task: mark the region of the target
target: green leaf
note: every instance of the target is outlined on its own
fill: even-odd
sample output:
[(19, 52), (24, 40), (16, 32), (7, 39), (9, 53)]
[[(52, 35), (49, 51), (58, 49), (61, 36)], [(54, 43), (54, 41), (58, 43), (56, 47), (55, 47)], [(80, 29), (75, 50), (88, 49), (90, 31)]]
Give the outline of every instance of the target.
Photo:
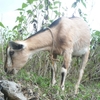
[(20, 12), (20, 15), (22, 15), (22, 12)]
[(28, 14), (32, 14), (33, 12), (31, 10), (27, 10), (27, 12)]
[(16, 9), (16, 10), (20, 11), (24, 11), (24, 9), (20, 8)]
[(81, 0), (81, 1), (85, 8), (86, 8), (86, 2), (85, 4), (84, 0)]
[(22, 15), (21, 17), (17, 17), (16, 22), (18, 21), (21, 22), (25, 19), (24, 18)]
[(95, 31), (95, 35), (100, 36), (100, 31)]
[(72, 5), (73, 9), (74, 8), (77, 6), (77, 2), (74, 2)]
[(59, 6), (61, 6), (61, 2), (60, 1), (56, 1), (55, 0), (54, 5), (59, 4)]
[(60, 12), (56, 11), (54, 11), (57, 16), (58, 14), (59, 16)]
[(12, 30), (13, 30), (17, 29), (18, 26), (17, 25), (13, 27)]
[(36, 0), (27, 0), (28, 3), (31, 4), (35, 1), (38, 1)]
[(49, 8), (52, 9), (53, 9), (52, 5), (49, 5)]
[(43, 5), (41, 3), (39, 6), (39, 9), (42, 9), (43, 7)]
[(0, 22), (0, 26), (4, 28), (6, 27), (1, 23), (3, 22)]
[(55, 18), (58, 16), (60, 16), (60, 12), (56, 11), (54, 11), (56, 15), (55, 14)]
[(23, 3), (22, 6), (22, 8), (26, 8), (28, 5), (25, 3)]

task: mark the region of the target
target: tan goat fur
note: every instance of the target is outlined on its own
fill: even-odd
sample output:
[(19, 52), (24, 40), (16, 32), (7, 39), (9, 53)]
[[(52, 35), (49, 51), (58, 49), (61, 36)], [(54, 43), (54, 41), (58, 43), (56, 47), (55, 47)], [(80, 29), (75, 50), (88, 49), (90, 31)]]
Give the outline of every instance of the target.
[[(9, 42), (8, 47), (6, 51), (7, 52), (6, 57), (5, 65), (4, 67), (5, 71), (9, 74), (9, 73), (16, 74), (26, 63), (30, 57), (31, 56), (36, 52), (45, 50), (49, 51), (53, 50), (52, 54), (54, 59), (58, 58), (57, 57), (57, 55), (63, 55), (64, 59), (64, 63), (61, 70), (61, 86), (62, 90), (64, 90), (64, 86), (65, 80), (67, 74), (68, 68), (70, 65), (72, 56), (82, 56), (83, 58), (82, 65), (81, 63), (81, 68), (78, 81), (75, 87), (75, 94), (77, 94), (79, 85), (83, 75), (86, 64), (88, 60), (90, 45), (90, 40), (91, 36), (90, 31), (87, 24), (80, 18), (75, 17), (73, 18), (68, 18), (62, 17), (57, 20), (49, 26), (49, 30), (48, 28), (42, 31), (38, 32), (34, 35), (24, 40), (20, 41)], [(56, 66), (55, 60), (54, 63), (51, 68), (52, 72), (52, 84), (53, 86), (56, 82), (55, 78)], [(52, 36), (53, 34), (53, 38)], [(10, 63), (12, 64), (9, 64)]]

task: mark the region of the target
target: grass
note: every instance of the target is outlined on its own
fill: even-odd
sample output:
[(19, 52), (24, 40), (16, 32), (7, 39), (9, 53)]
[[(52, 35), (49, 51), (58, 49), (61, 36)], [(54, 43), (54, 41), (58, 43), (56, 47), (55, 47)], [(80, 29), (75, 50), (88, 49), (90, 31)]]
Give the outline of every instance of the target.
[[(93, 82), (93, 81), (82, 84), (80, 86), (78, 95), (74, 95), (74, 85), (75, 85), (74, 81), (68, 80), (66, 80), (65, 87), (66, 88), (64, 92), (62, 91), (61, 90), (58, 83), (57, 85), (56, 83), (56, 85), (52, 87), (50, 84), (50, 76), (49, 78), (47, 77), (38, 76), (36, 73), (32, 72), (28, 72), (24, 69), (22, 69), (18, 74), (12, 77), (13, 76), (7, 76), (2, 72), (0, 72), (0, 74), (4, 76), (6, 80), (7, 79), (12, 80), (16, 82), (19, 82), (25, 86), (27, 86), (27, 84), (31, 86), (29, 87), (32, 87), (35, 92), (33, 85), (33, 84), (37, 85), (39, 89), (38, 88), (38, 92), (40, 92), (40, 98), (41, 96), (40, 100), (100, 100), (100, 83), (99, 81)], [(60, 79), (56, 80), (59, 81), (59, 80)]]

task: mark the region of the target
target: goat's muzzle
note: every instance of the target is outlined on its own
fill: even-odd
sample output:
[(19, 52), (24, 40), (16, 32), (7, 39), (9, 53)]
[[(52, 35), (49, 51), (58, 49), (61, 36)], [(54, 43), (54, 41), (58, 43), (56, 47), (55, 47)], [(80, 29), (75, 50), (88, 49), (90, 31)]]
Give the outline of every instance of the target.
[(6, 68), (4, 69), (7, 74), (13, 74), (11, 75), (15, 74), (15, 73), (14, 69), (7, 70), (9, 69)]

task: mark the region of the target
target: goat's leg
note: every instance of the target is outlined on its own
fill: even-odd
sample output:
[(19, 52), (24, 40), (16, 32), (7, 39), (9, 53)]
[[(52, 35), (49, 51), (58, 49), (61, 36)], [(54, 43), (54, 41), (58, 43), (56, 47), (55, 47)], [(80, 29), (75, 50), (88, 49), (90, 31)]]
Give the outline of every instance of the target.
[[(52, 86), (54, 86), (56, 82), (56, 78), (55, 80), (56, 74), (56, 69), (57, 65), (56, 67), (56, 62), (57, 61), (53, 60), (52, 61), (51, 74), (51, 82)], [(57, 55), (53, 54), (53, 59), (56, 59), (57, 57)]]
[(83, 56), (82, 60), (81, 67), (79, 75), (79, 78), (76, 85), (75, 86), (75, 94), (79, 93), (78, 92), (78, 90), (80, 83), (80, 82), (84, 73), (84, 70), (86, 66), (86, 64), (88, 60), (89, 55), (89, 51)]
[(70, 49), (69, 49), (65, 51), (64, 54), (64, 65), (62, 66), (61, 73), (61, 89), (64, 90), (65, 88), (65, 81), (68, 69), (70, 65), (71, 61), (72, 54), (72, 50)]

